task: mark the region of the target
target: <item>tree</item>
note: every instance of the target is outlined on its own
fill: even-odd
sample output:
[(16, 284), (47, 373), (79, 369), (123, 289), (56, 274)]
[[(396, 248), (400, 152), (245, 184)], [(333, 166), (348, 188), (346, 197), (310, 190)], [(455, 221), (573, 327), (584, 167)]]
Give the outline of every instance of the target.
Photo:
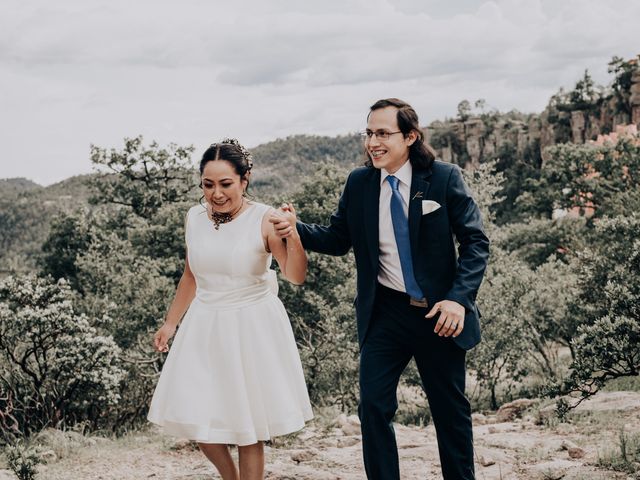
[(77, 257), (88, 249), (91, 239), (90, 230), (84, 216), (64, 214), (53, 220), (49, 234), (42, 246), (42, 255), (39, 260), (41, 272), (45, 275), (49, 275), (55, 280), (63, 278), (67, 280), (75, 290), (80, 290), (77, 277)]
[(90, 200), (94, 204), (112, 204), (130, 207), (135, 214), (144, 218), (151, 218), (161, 206), (170, 203), (184, 201), (195, 189), (196, 185), (194, 171), (188, 159), (195, 148), (191, 146), (183, 147), (171, 143), (167, 148), (162, 148), (154, 141), (147, 147), (143, 145), (143, 140), (141, 136), (135, 138), (126, 138), (123, 151), (113, 149), (109, 152), (95, 145), (91, 145), (91, 161), (104, 172), (95, 179), (91, 180), (91, 184), (95, 191)]
[(469, 117), (471, 113), (472, 109), (471, 105), (469, 101), (465, 99), (460, 102), (457, 107), (458, 117), (459, 121), (465, 122)]
[[(351, 253), (343, 257), (333, 257), (309, 252), (309, 267), (306, 282), (301, 288), (280, 280), (280, 296), (290, 315), (299, 347), (311, 399), (316, 405), (337, 404), (344, 410), (353, 410), (357, 404), (358, 394), (357, 379), (358, 357), (358, 347), (353, 300), (355, 294), (354, 261)], [(303, 222), (327, 224), (331, 213), (335, 210), (347, 173), (345, 169), (331, 165), (322, 165), (316, 173), (300, 184), (299, 190), (290, 197), (299, 217)]]
[(97, 321), (76, 312), (73, 304), (74, 294), (64, 279), (55, 284), (47, 279), (27, 276), (23, 277), (8, 277), (0, 285), (0, 412), (9, 413), (12, 420), (11, 430), (2, 429), (5, 439), (10, 441), (21, 435), (27, 436), (47, 426), (71, 425), (85, 420), (95, 428), (104, 417), (104, 412), (119, 401), (118, 386), (123, 372), (119, 364), (120, 350), (111, 337), (100, 333), (91, 325)]
[(631, 211), (637, 211), (640, 207), (640, 178), (632, 173), (640, 170), (640, 137), (623, 138), (615, 144), (594, 145), (590, 144), (582, 145), (567, 144), (550, 147), (550, 158), (542, 167), (540, 178), (529, 182), (528, 194), (517, 199), (523, 209), (534, 213), (550, 215), (552, 208), (568, 211), (576, 211), (579, 215), (588, 217), (590, 223), (599, 218), (606, 216), (624, 215)]
[(596, 226), (596, 232), (600, 239), (591, 249), (583, 253), (578, 273), (580, 294), (572, 306), (572, 312), (580, 321), (572, 344), (575, 354), (570, 376), (563, 382), (558, 382), (552, 386), (552, 393), (579, 393), (582, 400), (594, 394), (609, 380), (625, 376), (636, 376), (640, 374), (640, 275), (640, 242), (637, 238), (637, 233), (640, 229), (640, 217), (635, 212), (628, 216), (601, 220)]
[(611, 87), (613, 91), (613, 95), (616, 100), (616, 108), (620, 111), (626, 113), (630, 119), (632, 114), (630, 102), (629, 102), (633, 71), (637, 71), (640, 60), (640, 54), (634, 58), (627, 61), (620, 57), (614, 56), (608, 65), (608, 73), (615, 75)]
[(571, 106), (571, 110), (592, 110), (596, 107), (598, 102), (602, 97), (588, 71), (586, 69), (583, 76), (576, 84), (574, 88), (569, 94), (569, 99)]

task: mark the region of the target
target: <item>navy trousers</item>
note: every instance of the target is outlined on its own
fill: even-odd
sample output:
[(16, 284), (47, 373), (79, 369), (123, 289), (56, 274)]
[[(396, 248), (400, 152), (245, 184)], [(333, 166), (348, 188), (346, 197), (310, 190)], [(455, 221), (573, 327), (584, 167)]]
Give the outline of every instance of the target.
[(465, 351), (456, 345), (451, 338), (440, 337), (433, 331), (437, 319), (424, 319), (428, 309), (410, 305), (407, 294), (378, 285), (372, 321), (360, 355), (360, 397), (359, 414), (361, 422), (365, 470), (369, 480), (400, 480), (397, 446), (392, 421), (397, 408), (396, 389), (401, 375), (411, 358), (415, 359), (427, 397), (436, 431), (442, 472), (445, 480), (474, 480), (472, 425), (470, 405), (464, 393), (465, 385)]

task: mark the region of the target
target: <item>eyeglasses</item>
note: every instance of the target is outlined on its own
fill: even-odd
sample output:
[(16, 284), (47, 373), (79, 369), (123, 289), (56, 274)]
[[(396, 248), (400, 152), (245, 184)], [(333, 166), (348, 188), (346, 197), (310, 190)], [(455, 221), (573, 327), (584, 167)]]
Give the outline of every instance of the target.
[(378, 140), (383, 141), (388, 140), (391, 135), (403, 132), (399, 131), (393, 132), (388, 132), (383, 130), (379, 130), (375, 132), (369, 130), (365, 130), (358, 133), (366, 140), (370, 140), (374, 135)]

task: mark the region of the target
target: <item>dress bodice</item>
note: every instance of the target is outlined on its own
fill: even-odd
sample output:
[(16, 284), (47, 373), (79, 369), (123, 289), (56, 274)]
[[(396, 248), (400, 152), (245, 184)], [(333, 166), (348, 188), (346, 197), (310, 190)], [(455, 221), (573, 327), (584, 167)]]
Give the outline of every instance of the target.
[(196, 281), (196, 294), (195, 301), (214, 307), (233, 307), (241, 303), (245, 305), (274, 293), (275, 272), (269, 269), (273, 257), (266, 251), (261, 231), (262, 219), (271, 207), (252, 201), (244, 211), (230, 222), (223, 224), (216, 230), (212, 221), (208, 216), (205, 207), (201, 205), (193, 206), (188, 213), (185, 234), (189, 264)]

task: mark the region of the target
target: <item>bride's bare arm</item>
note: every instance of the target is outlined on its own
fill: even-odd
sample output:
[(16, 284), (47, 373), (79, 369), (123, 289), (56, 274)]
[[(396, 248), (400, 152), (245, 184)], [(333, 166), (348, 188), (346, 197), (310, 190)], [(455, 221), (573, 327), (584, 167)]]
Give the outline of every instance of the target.
[[(263, 235), (266, 236), (268, 247), (278, 263), (282, 272), (287, 280), (295, 284), (302, 284), (305, 280), (307, 269), (307, 256), (300, 239), (295, 228), (296, 218), (295, 211), (292, 206), (289, 211), (278, 210), (274, 210), (268, 215), (263, 223)], [(288, 236), (284, 240), (276, 234), (272, 224), (276, 217), (279, 219), (284, 219), (293, 225), (293, 232)]]
[(174, 334), (177, 326), (186, 312), (195, 295), (196, 287), (195, 278), (190, 268), (187, 255), (185, 261), (185, 268), (177, 287), (174, 298), (168, 310), (164, 323), (154, 336), (154, 346), (157, 351), (165, 352), (168, 351), (168, 341)]

